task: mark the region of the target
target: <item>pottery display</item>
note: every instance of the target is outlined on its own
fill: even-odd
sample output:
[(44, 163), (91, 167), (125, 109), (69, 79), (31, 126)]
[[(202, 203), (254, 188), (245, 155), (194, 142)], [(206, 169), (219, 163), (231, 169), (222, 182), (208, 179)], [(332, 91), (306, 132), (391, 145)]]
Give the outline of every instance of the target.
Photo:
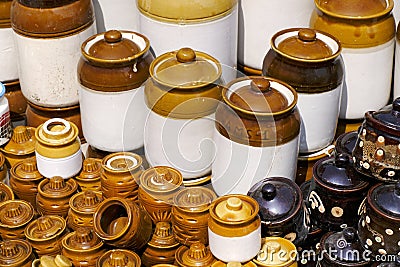
[(49, 107), (66, 107), (78, 104), (78, 93), (79, 83), (77, 77), (76, 67), (80, 57), (80, 47), (81, 43), (96, 32), (95, 20), (92, 2), (88, 0), (73, 1), (73, 0), (34, 2), (23, 0), (13, 1), (11, 8), (11, 23), (14, 35), (18, 60), (18, 70), (22, 93), (28, 101), (40, 106)]
[(61, 217), (56, 215), (45, 215), (40, 217), (35, 220), (30, 222), (24, 230), (25, 236), (28, 241), (32, 246), (34, 251), (39, 257), (44, 255), (53, 256), (61, 253), (62, 247), (61, 241), (66, 230), (66, 224), (65, 220)]
[(300, 120), (299, 112), (296, 107), (297, 99), (297, 93), (291, 86), (273, 78), (257, 76), (236, 79), (227, 85), (222, 92), (223, 102), (219, 103), (215, 117), (216, 121), (213, 139), (215, 143), (216, 151), (215, 159), (212, 165), (212, 173), (211, 180), (213, 188), (218, 195), (233, 193), (246, 194), (253, 185), (266, 177), (279, 176), (295, 180), (299, 144)]
[(22, 200), (8, 200), (0, 203), (0, 235), (2, 238), (2, 240), (6, 240), (23, 239), (25, 238), (24, 232), (25, 228), (34, 218), (36, 214), (33, 206), (29, 202)]
[(313, 220), (317, 226), (327, 231), (337, 231), (341, 230), (342, 224), (353, 228), (357, 225), (359, 218), (357, 212), (369, 188), (368, 178), (357, 172), (350, 156), (346, 154), (338, 154), (333, 157), (324, 157), (315, 163), (313, 169), (313, 178), (311, 183), (307, 200), (309, 203), (311, 220)]
[(141, 260), (139, 256), (139, 255), (132, 251), (124, 249), (112, 249), (114, 250), (109, 250), (101, 256), (98, 260), (96, 264), (96, 267), (140, 267), (141, 265)]
[(67, 219), (67, 226), (71, 229), (77, 231), (78, 228), (85, 227), (93, 229), (93, 223), (94, 215), (95, 211), (98, 206), (103, 200), (102, 193), (94, 191), (88, 190), (86, 191), (80, 192), (73, 195), (69, 200), (69, 206), (70, 208), (68, 212)]
[(16, 239), (12, 240), (6, 240), (0, 242), (0, 266), (19, 267), (31, 267), (32, 262), (35, 258), (31, 245), (27, 241), (20, 239)]
[(66, 180), (59, 176), (53, 176), (55, 177), (45, 179), (40, 182), (38, 186), (38, 193), (36, 197), (36, 207), (39, 214), (44, 215), (58, 215), (66, 218), (68, 214), (70, 207), (70, 198), (77, 192), (78, 186), (74, 179), (70, 179)]
[(95, 234), (92, 229), (81, 227), (75, 229), (75, 232), (68, 233), (62, 240), (62, 255), (69, 259), (72, 262), (73, 266), (88, 267), (95, 267), (98, 259), (101, 256), (107, 251), (102, 242)]
[(217, 197), (215, 193), (210, 189), (203, 186), (196, 186), (183, 188), (175, 195), (173, 202), (171, 223), (172, 221), (173, 232), (175, 237), (180, 244), (188, 246), (194, 243), (200, 242), (208, 246), (208, 230), (209, 208), (211, 204)]
[(99, 204), (94, 214), (94, 229), (96, 234), (107, 244), (120, 248), (127, 248), (135, 250), (139, 250), (147, 244), (151, 237), (152, 227), (152, 223), (151, 219), (145, 210), (140, 205), (133, 201), (117, 197), (110, 198), (107, 198)]
[(36, 159), (34, 158), (29, 158), (15, 164), (10, 171), (10, 186), (15, 194), (19, 199), (24, 200), (30, 203), (36, 211), (36, 196), (38, 192), (38, 188), (39, 184), (44, 178), (39, 172), (37, 168)]
[(9, 186), (3, 182), (0, 182), (0, 203), (9, 200), (13, 200), (14, 198), (14, 194), (10, 186)]
[(113, 152), (134, 150), (143, 146), (143, 131), (147, 113), (143, 97), (144, 83), (149, 75), (149, 66), (154, 58), (150, 51), (150, 43), (147, 37), (135, 32), (112, 30), (89, 37), (82, 45), (81, 50), (82, 56), (78, 66), (78, 76), (80, 84), (79, 98), (83, 133), (87, 142), (92, 146), (101, 150)]
[(185, 180), (209, 176), (215, 152), (211, 141), (214, 125), (214, 113), (221, 96), (221, 65), (215, 58), (203, 52), (193, 50), (189, 48), (182, 48), (177, 51), (169, 52), (157, 57), (150, 66), (150, 73), (151, 77), (145, 85), (145, 98), (146, 104), (150, 111), (145, 124), (145, 141), (144, 146), (146, 158), (150, 166), (170, 166), (180, 171)]
[(264, 267), (276, 267), (280, 266), (297, 267), (297, 261), (296, 263), (297, 255), (297, 250), (295, 245), (287, 239), (279, 237), (265, 237), (262, 241), (262, 246), (260, 251), (254, 259), (253, 262), (257, 264), (257, 266)]
[(169, 222), (157, 222), (155, 228), (153, 235), (141, 257), (142, 263), (145, 267), (149, 267), (153, 266), (158, 263), (169, 264), (173, 264), (175, 260), (175, 253), (180, 245), (176, 240), (173, 235), (172, 228)]
[(119, 197), (135, 201), (138, 201), (138, 184), (140, 176), (144, 169), (142, 165), (142, 158), (137, 154), (129, 152), (116, 152), (118, 153), (113, 153), (103, 158), (102, 162), (101, 181), (101, 190), (104, 198)]
[(91, 190), (92, 191), (101, 191), (101, 182), (100, 178), (101, 168), (101, 161), (100, 159), (90, 158), (85, 158), (83, 162), (83, 164), (81, 172), (75, 177), (74, 178), (78, 184), (80, 189), (80, 190), (85, 191)]
[(334, 37), (326, 33), (307, 28), (291, 28), (278, 31), (271, 39), (271, 47), (264, 58), (262, 75), (266, 76), (273, 77), (289, 84), (295, 89), (298, 94), (297, 106), (300, 112), (301, 120), (299, 153), (309, 153), (321, 150), (330, 145), (334, 140), (339, 114), (340, 103), (342, 92), (342, 86), (344, 78), (344, 64), (341, 55), (341, 46), (339, 41)]
[(77, 126), (73, 123), (60, 118), (51, 118), (36, 128), (35, 135), (37, 141), (35, 151), (38, 170), (45, 178), (50, 178), (54, 176), (59, 176), (65, 179), (70, 178), (78, 174), (81, 169), (83, 160), (80, 141), (78, 137), (78, 131)]
[[(248, 196), (236, 194), (238, 195), (227, 195), (217, 198), (211, 205), (209, 209), (210, 215), (208, 223), (208, 233), (210, 250), (215, 257), (225, 262), (237, 261), (238, 262), (245, 262), (255, 258), (261, 247), (261, 220), (258, 214), (259, 210), (259, 206), (256, 200)], [(243, 249), (243, 244), (246, 244), (246, 250)]]
[[(7, 99), (9, 104), (10, 116), (12, 122), (16, 122), (18, 121), (25, 120), (25, 113), (27, 106), (27, 102), (21, 91), (20, 84), (18, 80), (14, 80), (16, 81), (4, 82), (5, 88), (6, 86), (6, 91), (5, 95)], [(15, 61), (17, 61), (16, 59), (15, 57)]]
[(216, 259), (211, 252), (209, 247), (207, 247), (203, 244), (199, 242), (194, 243), (188, 247), (186, 246), (180, 246), (176, 252), (175, 257), (175, 262), (176, 266), (183, 267), (203, 267), (210, 266)]
[[(376, 1), (354, 0), (348, 1), (344, 4), (339, 0), (314, 0), (316, 7), (311, 17), (310, 22), (311, 27), (321, 31), (326, 32), (338, 38), (342, 46), (342, 54), (344, 63), (346, 67), (345, 72), (345, 80), (344, 84), (339, 117), (343, 119), (362, 119), (366, 111), (379, 109), (386, 105), (389, 99), (391, 90), (393, 62), (395, 41), (395, 22), (392, 12), (394, 4), (394, 0), (382, 0)], [(372, 80), (366, 77), (374, 77)]]

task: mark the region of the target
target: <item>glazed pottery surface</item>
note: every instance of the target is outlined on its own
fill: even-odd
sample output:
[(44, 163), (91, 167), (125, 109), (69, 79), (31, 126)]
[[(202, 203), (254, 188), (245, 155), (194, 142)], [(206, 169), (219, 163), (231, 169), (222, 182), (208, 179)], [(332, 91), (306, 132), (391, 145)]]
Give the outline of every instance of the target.
[(12, 121), (16, 121), (24, 119), (25, 112), (27, 107), (27, 102), (21, 91), (20, 84), (18, 80), (16, 80), (9, 82), (5, 82), (4, 84), (6, 88), (6, 92), (5, 95), (8, 100), (9, 104), (10, 116)]
[(24, 232), (25, 228), (34, 218), (36, 213), (33, 207), (29, 202), (22, 200), (8, 200), (0, 203), (0, 234), (3, 240), (7, 240), (24, 239), (25, 237)]
[(97, 260), (96, 267), (112, 267), (116, 266), (121, 267), (140, 267), (141, 265), (141, 260), (139, 256), (139, 255), (132, 251), (125, 249), (112, 249), (114, 250), (109, 250), (105, 253)]
[(92, 191), (101, 191), (101, 183), (100, 179), (101, 167), (101, 159), (89, 158), (84, 158), (82, 169), (78, 176), (74, 177), (79, 186), (80, 190), (85, 191), (91, 190)]
[(179, 247), (175, 255), (175, 264), (180, 267), (193, 267), (197, 266), (202, 267), (210, 266), (216, 260), (210, 250), (210, 248), (201, 243), (197, 242), (189, 246), (191, 247), (183, 246)]
[(15, 267), (31, 267), (32, 263), (35, 258), (31, 245), (27, 241), (20, 239), (16, 239), (14, 240), (8, 240), (0, 242), (0, 248), (1, 246), (0, 255), (0, 265), (4, 266)]
[(297, 261), (296, 263), (297, 256), (297, 252), (296, 247), (293, 243), (286, 239), (279, 237), (265, 237), (262, 241), (262, 245), (261, 249), (253, 261), (257, 266), (264, 267), (262, 266), (269, 267), (280, 266), (297, 267)]
[[(3, 182), (0, 182), (0, 202), (6, 201), (9, 200), (13, 200), (14, 198), (14, 194), (12, 188)], [(5, 170), (7, 170), (6, 168)]]

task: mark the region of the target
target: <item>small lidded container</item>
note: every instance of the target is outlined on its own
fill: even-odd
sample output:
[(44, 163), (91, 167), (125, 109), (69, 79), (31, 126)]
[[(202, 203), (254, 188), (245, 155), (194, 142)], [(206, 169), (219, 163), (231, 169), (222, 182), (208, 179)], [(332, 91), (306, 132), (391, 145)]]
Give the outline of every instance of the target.
[(35, 136), (37, 141), (35, 151), (38, 170), (44, 177), (49, 178), (55, 176), (60, 176), (65, 179), (75, 176), (81, 170), (83, 158), (82, 156), (80, 140), (78, 136), (78, 128), (74, 123), (58, 118), (51, 118), (36, 128)]
[(260, 251), (254, 259), (253, 262), (257, 264), (257, 266), (262, 267), (297, 267), (297, 250), (295, 245), (290, 241), (284, 238), (278, 237), (265, 237), (262, 242), (262, 247)]
[(122, 249), (112, 249), (114, 250), (109, 250), (105, 253), (97, 260), (96, 267), (140, 267), (141, 265), (141, 260), (138, 254), (130, 250)]
[(90, 158), (85, 158), (83, 162), (83, 164), (81, 172), (75, 177), (74, 177), (79, 186), (80, 190), (85, 191), (89, 190), (96, 191), (101, 191), (101, 183), (100, 179), (101, 167), (101, 161), (100, 159)]
[(162, 221), (171, 222), (171, 212), (174, 196), (179, 189), (183, 182), (182, 174), (177, 170), (171, 167), (163, 166), (155, 166), (144, 171), (140, 177), (140, 185), (138, 192), (139, 201), (155, 223)]
[(0, 266), (17, 267), (31, 267), (32, 263), (35, 258), (31, 245), (25, 240), (19, 239), (14, 239), (12, 240), (7, 240), (0, 242)]
[(34, 219), (35, 215), (35, 211), (33, 207), (29, 202), (22, 200), (8, 200), (0, 203), (0, 234), (3, 240), (11, 239), (9, 240), (21, 239), (25, 239), (24, 231), (27, 225)]
[[(256, 200), (246, 195), (226, 195), (218, 198), (212, 203), (209, 209), (210, 215), (208, 223), (208, 229), (210, 250), (215, 257), (225, 262), (237, 261), (238, 262), (245, 262), (255, 258), (261, 247), (261, 221), (259, 215), (259, 206)], [(246, 249), (243, 249), (243, 244), (246, 244)]]
[(212, 265), (216, 260), (213, 254), (211, 253), (210, 248), (199, 242), (196, 242), (189, 246), (190, 247), (184, 246), (180, 246), (176, 252), (175, 257), (175, 264), (180, 267), (207, 267)]

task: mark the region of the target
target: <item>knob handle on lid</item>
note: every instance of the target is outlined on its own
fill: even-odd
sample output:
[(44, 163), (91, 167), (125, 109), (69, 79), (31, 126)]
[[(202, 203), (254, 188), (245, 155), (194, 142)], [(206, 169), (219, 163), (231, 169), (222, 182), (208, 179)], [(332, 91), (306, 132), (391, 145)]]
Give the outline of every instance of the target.
[(266, 183), (262, 188), (262, 195), (265, 200), (271, 200), (275, 198), (276, 194), (276, 187), (271, 183)]
[(121, 41), (122, 39), (122, 33), (120, 31), (116, 30), (109, 30), (104, 34), (104, 38), (107, 43), (116, 43)]
[(266, 79), (254, 79), (253, 81), (252, 79), (251, 86), (250, 84), (252, 90), (256, 92), (266, 93), (266, 92), (270, 91), (270, 82)]
[(230, 210), (237, 211), (241, 209), (243, 204), (241, 199), (240, 199), (236, 197), (231, 197), (227, 199), (227, 208)]
[(349, 243), (351, 243), (355, 241), (357, 234), (356, 229), (355, 229), (352, 227), (348, 227), (344, 229), (343, 232), (344, 239)]
[(298, 33), (298, 36), (301, 41), (307, 42), (311, 42), (316, 40), (316, 33), (313, 29), (303, 28), (304, 29), (300, 29)]
[(196, 57), (196, 55), (193, 49), (189, 48), (182, 48), (177, 52), (176, 57), (178, 61), (178, 62), (183, 63), (191, 62), (195, 61)]
[(347, 154), (341, 153), (337, 155), (336, 154), (335, 161), (335, 165), (340, 168), (345, 168), (350, 162), (350, 156)]

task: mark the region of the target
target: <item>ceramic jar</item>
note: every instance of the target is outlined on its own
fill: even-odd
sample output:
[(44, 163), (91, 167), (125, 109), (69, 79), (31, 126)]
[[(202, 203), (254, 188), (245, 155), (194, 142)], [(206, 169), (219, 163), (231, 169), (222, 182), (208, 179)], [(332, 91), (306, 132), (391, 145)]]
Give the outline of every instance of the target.
[[(310, 26), (315, 29), (329, 33), (338, 38), (342, 46), (342, 56), (346, 67), (345, 74), (345, 84), (344, 84), (340, 110), (340, 118), (345, 119), (362, 119), (366, 111), (379, 109), (386, 105), (389, 99), (391, 88), (393, 62), (395, 39), (395, 22), (391, 12), (393, 8), (394, 4), (393, 0), (383, 1), (372, 1), (356, 0), (348, 1), (344, 5), (342, 1), (334, 0), (325, 1), (319, 0), (314, 0), (316, 8), (311, 17), (310, 22)], [(366, 77), (375, 77), (372, 79), (366, 79)]]
[(169, 222), (157, 222), (155, 228), (152, 238), (148, 243), (146, 248), (141, 257), (142, 263), (145, 267), (149, 267), (153, 266), (158, 263), (169, 264), (173, 264), (175, 260), (175, 253), (180, 245), (175, 239), (172, 230), (172, 228)]
[(138, 182), (144, 169), (142, 165), (142, 158), (137, 154), (129, 152), (116, 152), (118, 153), (113, 153), (103, 158), (102, 162), (101, 181), (101, 189), (104, 198), (119, 197), (135, 201), (138, 201)]
[(172, 210), (172, 225), (175, 238), (183, 245), (189, 246), (194, 243), (200, 242), (208, 246), (208, 230), (209, 208), (210, 204), (217, 198), (216, 194), (210, 189), (203, 186), (196, 186), (194, 187), (189, 187), (183, 188), (175, 195)]
[[(5, 88), (6, 86), (6, 91), (5, 95), (9, 103), (10, 117), (12, 122), (26, 121), (25, 120), (25, 113), (27, 106), (27, 102), (21, 91), (20, 84), (18, 80), (14, 81), (8, 82), (4, 82)], [(15, 61), (16, 63), (17, 59), (15, 56)], [(7, 62), (9, 61), (4, 61)]]
[(66, 224), (65, 220), (61, 217), (56, 215), (46, 215), (42, 216), (28, 224), (24, 231), (26, 238), (33, 248), (35, 253), (39, 256), (47, 255), (54, 256), (61, 253), (62, 247), (61, 241), (66, 230)]
[(35, 258), (31, 245), (27, 241), (20, 239), (13, 240), (8, 240), (0, 242), (0, 265), (4, 266), (15, 267), (31, 267), (32, 262)]
[(38, 213), (42, 215), (58, 215), (66, 218), (68, 214), (70, 208), (69, 201), (71, 197), (76, 193), (78, 188), (77, 184), (74, 179), (70, 179), (66, 180), (59, 176), (53, 176), (55, 177), (45, 179), (40, 182), (38, 186), (38, 193), (36, 197), (36, 205)]
[[(8, 170), (9, 170), (5, 161), (5, 158), (2, 152), (0, 152), (0, 183), (7, 183), (7, 185), (9, 181), (9, 177)], [(0, 186), (0, 190), (1, 192), (1, 188)]]
[(344, 78), (344, 64), (341, 55), (341, 46), (338, 40), (334, 37), (326, 33), (307, 28), (290, 28), (277, 32), (271, 39), (271, 47), (264, 58), (262, 75), (276, 78), (289, 84), (298, 92), (298, 99), (297, 106), (300, 112), (302, 123), (301, 122), (299, 153), (309, 153), (319, 151), (330, 145), (334, 140), (339, 113), (340, 103), (342, 91), (342, 85)]
[(371, 258), (370, 253), (363, 245), (360, 241), (357, 235), (357, 230), (351, 227), (347, 227), (340, 232), (330, 232), (324, 235), (321, 239), (320, 246), (321, 244), (321, 255), (319, 263), (319, 266), (324, 267), (331, 267), (354, 266), (358, 266), (363, 267), (371, 266), (371, 262), (368, 260)]
[(10, 169), (17, 163), (25, 159), (30, 158), (34, 158), (35, 154), (36, 139), (35, 134), (35, 128), (27, 126), (16, 126), (13, 131), (10, 141), (4, 146), (0, 149), (6, 158), (7, 164)]
[(13, 200), (14, 198), (14, 194), (11, 188), (11, 187), (6, 184), (2, 182), (0, 182), (0, 202), (6, 201), (9, 200)]
[(72, 262), (73, 266), (88, 267), (95, 267), (98, 259), (101, 256), (107, 251), (102, 242), (90, 228), (80, 227), (74, 230), (76, 231), (68, 234), (62, 239), (62, 255), (68, 258)]
[(74, 194), (69, 200), (69, 206), (70, 208), (68, 212), (67, 221), (67, 226), (71, 229), (77, 231), (77, 229), (81, 227), (85, 227), (93, 229), (93, 220), (95, 211), (98, 206), (103, 200), (102, 193), (89, 190)]
[(84, 158), (82, 169), (78, 176), (74, 177), (79, 186), (80, 190), (85, 191), (91, 190), (92, 191), (101, 191), (101, 182), (100, 178), (101, 168), (101, 159), (89, 158)]
[(30, 203), (36, 211), (36, 196), (38, 192), (38, 187), (40, 182), (44, 179), (37, 169), (36, 160), (33, 158), (29, 158), (15, 164), (10, 171), (10, 185), (12, 189), (15, 194), (19, 199), (24, 200)]
[(97, 260), (96, 267), (140, 267), (141, 265), (141, 260), (139, 256), (139, 255), (132, 251), (124, 249), (112, 249), (114, 250), (109, 250), (105, 253)]
[(214, 113), (221, 95), (220, 79), (221, 75), (221, 65), (216, 59), (205, 53), (186, 48), (182, 48), (177, 51), (169, 52), (157, 57), (150, 66), (150, 73), (151, 77), (145, 85), (145, 101), (150, 111), (145, 124), (145, 142), (144, 146), (146, 158), (150, 166), (169, 166), (173, 167), (181, 172), (184, 180), (199, 178), (209, 175), (214, 154), (214, 149), (210, 142), (214, 123)]
[(19, 78), (23, 94), (27, 100), (37, 105), (47, 107), (66, 107), (78, 104), (78, 93), (79, 83), (77, 77), (76, 67), (80, 57), (79, 49), (82, 42), (95, 33), (94, 14), (91, 0), (83, 0), (75, 1), (71, 0), (55, 1), (33, 2), (25, 0), (13, 1), (11, 8), (11, 22), (14, 34), (19, 66)]
[(24, 230), (27, 225), (35, 218), (36, 213), (33, 207), (29, 202), (22, 200), (8, 200), (0, 203), (0, 234), (3, 241), (8, 239), (12, 240), (17, 239), (24, 239)]
[[(250, 260), (256, 256), (260, 249), (261, 245), (261, 221), (258, 214), (259, 208), (257, 201), (250, 197), (245, 195), (226, 195), (218, 198), (212, 203), (209, 209), (210, 215), (208, 223), (208, 233), (210, 248), (213, 255), (220, 260), (227, 262), (235, 261), (240, 262), (245, 262)], [(246, 244), (246, 250), (243, 249), (243, 244)]]
[(83, 158), (82, 154), (80, 141), (78, 137), (78, 130), (76, 125), (61, 118), (51, 118), (36, 128), (35, 135), (37, 141), (35, 151), (38, 170), (44, 177), (49, 178), (55, 176), (60, 176), (65, 179), (75, 176), (81, 170)]
[(225, 81), (229, 81), (235, 78), (236, 74), (238, 37), (238, 0), (222, 0), (217, 2), (209, 1), (201, 3), (188, 1), (176, 0), (171, 2), (148, 0), (137, 0), (139, 12), (139, 30), (144, 34), (152, 41), (152, 47), (156, 56), (158, 56), (181, 47), (190, 47), (198, 51), (202, 51), (213, 56), (223, 65), (222, 74)]
[(392, 105), (384, 109), (376, 111), (366, 111), (364, 120), (358, 132), (358, 136), (355, 147), (353, 151), (353, 155), (355, 159), (355, 167), (360, 173), (378, 180), (388, 182), (396, 182), (400, 180), (400, 169), (397, 162), (400, 160), (400, 136), (399, 132), (400, 114), (400, 97), (394, 100)]
[[(270, 46), (271, 37), (280, 30), (292, 27), (308, 27), (310, 16), (314, 8), (313, 1), (303, 0), (288, 0), (283, 2), (278, 0), (274, 0), (266, 2), (262, 0), (251, 1), (239, 0), (239, 31), (238, 59), (239, 69), (248, 75), (261, 75), (262, 71), (263, 59)], [(268, 9), (268, 16), (264, 13)]]
[(143, 130), (147, 112), (143, 99), (143, 84), (149, 76), (149, 66), (154, 58), (150, 51), (150, 42), (144, 35), (134, 32), (111, 30), (91, 37), (84, 42), (81, 48), (82, 57), (78, 65), (78, 73), (80, 84), (79, 96), (83, 133), (88, 143), (98, 149), (111, 152), (135, 150), (143, 146)]
[(278, 177), (272, 177), (270, 178), (265, 178), (256, 184), (249, 190), (248, 195), (257, 201), (259, 206), (259, 215), (261, 219), (261, 233), (262, 237), (273, 236), (278, 236), (283, 237), (297, 244), (301, 243), (306, 237), (308, 233), (308, 229), (309, 225), (306, 224), (305, 206), (303, 202), (303, 198), (302, 193), (298, 185), (294, 182), (286, 178)]
[(213, 254), (211, 253), (210, 248), (199, 242), (194, 243), (188, 247), (184, 246), (179, 247), (175, 255), (175, 264), (180, 267), (204, 267), (209, 266), (216, 261)]
[(144, 209), (134, 201), (116, 197), (105, 199), (97, 208), (94, 214), (94, 229), (96, 234), (107, 244), (120, 248), (129, 248), (135, 250), (139, 250), (144, 247), (151, 238), (152, 224), (150, 217)]
[(338, 136), (335, 142), (335, 153), (338, 154), (347, 154), (351, 156), (354, 149), (356, 145), (356, 143), (358, 136), (358, 132), (356, 131), (350, 131), (342, 134)]
[(359, 207), (367, 193), (369, 186), (365, 176), (358, 173), (353, 166), (353, 162), (349, 155), (345, 154), (339, 154), (334, 157), (326, 157), (321, 159), (314, 164), (313, 171), (313, 179), (311, 183), (307, 200), (310, 207), (310, 216), (317, 226), (328, 231), (339, 231), (342, 225), (346, 225), (350, 227), (354, 227), (358, 224), (359, 217), (357, 213)]
[(257, 266), (264, 267), (276, 267), (280, 266), (297, 267), (297, 251), (296, 247), (293, 243), (286, 239), (279, 237), (267, 237), (263, 239), (261, 249), (253, 261)]
[(223, 101), (219, 104), (215, 116), (216, 120), (213, 140), (216, 147), (216, 155), (212, 167), (212, 175), (211, 179), (212, 185), (217, 195), (223, 195), (229, 193), (235, 193), (246, 194), (254, 184), (266, 177), (279, 176), (295, 180), (299, 143), (300, 121), (299, 111), (296, 107), (297, 99), (297, 93), (291, 86), (273, 78), (253, 76), (238, 79), (228, 84), (222, 93)]
[(138, 195), (139, 201), (150, 216), (153, 222), (156, 223), (162, 221), (171, 222), (171, 212), (174, 196), (179, 189), (183, 182), (182, 174), (177, 170), (171, 167), (163, 166), (155, 166), (144, 171), (140, 177), (140, 186), (138, 190)]

